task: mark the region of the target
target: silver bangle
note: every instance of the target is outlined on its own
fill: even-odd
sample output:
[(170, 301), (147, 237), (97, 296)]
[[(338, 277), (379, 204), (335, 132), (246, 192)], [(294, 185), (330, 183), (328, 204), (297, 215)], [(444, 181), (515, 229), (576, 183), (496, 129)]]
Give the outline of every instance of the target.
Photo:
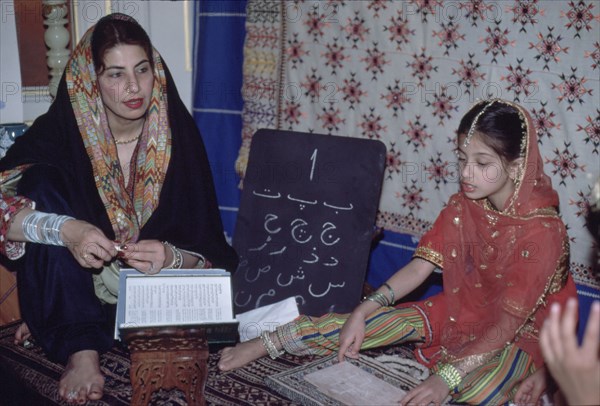
[(272, 340), (271, 340), (269, 331), (265, 330), (261, 332), (261, 338), (262, 344), (266, 350), (271, 359), (275, 359), (284, 354), (284, 350), (278, 350)]
[(390, 285), (386, 282), (385, 282), (381, 285), (384, 286), (388, 289), (390, 294), (389, 305), (392, 305), (395, 301), (395, 295), (393, 290)]
[(22, 224), (23, 233), (26, 241), (36, 243), (58, 246), (66, 246), (60, 235), (60, 231), (65, 222), (69, 220), (74, 220), (73, 217), (65, 215), (59, 215), (52, 213), (47, 213), (36, 211), (34, 211), (24, 217)]
[(170, 269), (181, 269), (183, 265), (183, 253), (172, 244), (164, 240), (163, 244), (171, 249), (172, 254), (173, 258), (172, 262), (167, 266), (163, 267), (165, 268)]
[(389, 304), (388, 298), (382, 293), (377, 291), (368, 296), (365, 300), (366, 301), (371, 301), (376, 303), (383, 307), (389, 306), (390, 302)]

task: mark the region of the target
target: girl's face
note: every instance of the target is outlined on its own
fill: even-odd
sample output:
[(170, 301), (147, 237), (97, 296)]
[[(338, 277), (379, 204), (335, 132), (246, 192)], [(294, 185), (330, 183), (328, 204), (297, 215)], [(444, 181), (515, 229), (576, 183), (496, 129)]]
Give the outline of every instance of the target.
[(508, 198), (513, 194), (515, 187), (513, 179), (517, 168), (517, 163), (515, 162), (506, 165), (498, 154), (482, 141), (482, 137), (477, 133), (475, 133), (466, 147), (463, 146), (465, 135), (459, 136), (458, 149), (457, 153), (460, 172), (460, 183), (463, 193), (469, 198), (475, 200), (486, 198), (498, 209), (502, 210)]
[(135, 45), (117, 45), (106, 52), (104, 56), (104, 64), (105, 68), (98, 77), (98, 81), (101, 97), (107, 112), (109, 123), (122, 122), (139, 119), (143, 117), (149, 105), (152, 91), (154, 78), (150, 62), (142, 47)]

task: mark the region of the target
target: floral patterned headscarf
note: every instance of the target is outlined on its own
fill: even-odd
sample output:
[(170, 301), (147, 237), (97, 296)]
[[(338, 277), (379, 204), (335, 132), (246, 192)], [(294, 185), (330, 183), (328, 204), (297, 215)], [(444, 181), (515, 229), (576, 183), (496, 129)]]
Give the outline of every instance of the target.
[[(145, 224), (157, 206), (161, 190), (171, 154), (171, 136), (168, 123), (166, 80), (161, 58), (157, 51), (153, 52), (154, 75), (155, 79), (143, 132), (139, 141), (132, 198), (127, 192), (123, 174), (118, 160), (117, 149), (109, 128), (105, 108), (100, 95), (92, 57), (91, 42), (95, 26), (89, 29), (78, 44), (66, 68), (65, 72), (68, 92), (85, 148), (92, 164), (97, 188), (115, 233), (115, 240), (123, 243), (137, 240), (141, 226)], [(134, 24), (138, 24), (134, 19), (122, 14), (112, 14), (103, 18), (128, 21)]]

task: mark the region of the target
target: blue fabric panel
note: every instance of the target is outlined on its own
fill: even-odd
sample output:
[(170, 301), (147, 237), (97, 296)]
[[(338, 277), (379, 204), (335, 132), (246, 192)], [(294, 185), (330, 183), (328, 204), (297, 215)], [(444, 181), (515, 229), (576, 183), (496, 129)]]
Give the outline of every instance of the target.
[(581, 342), (586, 327), (589, 315), (591, 305), (595, 301), (600, 300), (600, 296), (598, 290), (588, 287), (580, 285), (577, 285), (578, 298), (579, 310), (579, 317), (578, 336)]
[[(407, 234), (396, 233), (389, 231), (383, 231), (383, 237), (376, 245), (371, 254), (369, 264), (367, 275), (367, 282), (374, 288), (378, 288), (398, 270), (408, 263), (411, 259), (418, 242), (418, 238)], [(441, 274), (435, 273), (434, 275), (405, 300), (418, 300), (428, 297), (441, 291), (442, 287), (441, 282)]]
[(233, 234), (240, 194), (238, 187), (239, 180), (234, 167), (241, 141), (241, 116), (243, 105), (241, 91), (243, 80), (243, 47), (245, 36), (245, 15), (246, 1), (202, 1), (194, 2), (194, 43), (193, 90), (193, 115), (202, 135), (213, 172), (218, 200), (226, 233), (230, 238)]

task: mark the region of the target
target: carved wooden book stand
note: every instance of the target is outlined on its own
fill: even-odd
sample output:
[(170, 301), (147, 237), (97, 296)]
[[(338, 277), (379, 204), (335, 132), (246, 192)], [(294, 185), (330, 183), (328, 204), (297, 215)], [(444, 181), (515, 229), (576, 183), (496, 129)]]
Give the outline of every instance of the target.
[(200, 327), (150, 327), (122, 331), (125, 340), (128, 344), (131, 355), (131, 365), (130, 374), (133, 393), (131, 405), (138, 406), (147, 406), (155, 390), (179, 388), (184, 394), (189, 405), (205, 405), (204, 390), (208, 372), (207, 361), (209, 353), (205, 330)]

